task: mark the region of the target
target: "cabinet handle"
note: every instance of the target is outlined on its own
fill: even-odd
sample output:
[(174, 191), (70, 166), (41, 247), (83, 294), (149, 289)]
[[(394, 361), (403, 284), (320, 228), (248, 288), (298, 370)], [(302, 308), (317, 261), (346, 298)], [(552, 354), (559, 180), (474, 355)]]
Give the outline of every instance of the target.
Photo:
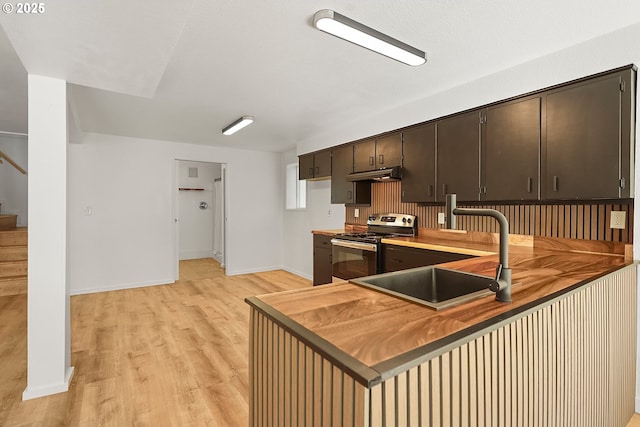
[(353, 196), (353, 194), (351, 190), (348, 190), (347, 193), (347, 200), (351, 200)]
[(401, 259), (393, 258), (392, 261), (398, 263), (402, 263), (402, 260)]
[(433, 186), (434, 185), (430, 184), (428, 186), (428, 197), (433, 197)]
[(372, 166), (374, 165), (374, 160), (375, 160), (374, 156), (369, 156), (369, 165)]
[(309, 169), (309, 176), (313, 176), (313, 169), (311, 166)]
[(319, 175), (320, 173), (319, 166), (316, 166), (315, 169), (315, 175)]
[(379, 164), (384, 164), (384, 155), (382, 154), (380, 155), (379, 156)]
[(527, 192), (530, 193), (532, 192), (532, 188), (533, 180), (532, 178), (528, 178), (527, 181)]
[(553, 179), (553, 191), (557, 192), (559, 188), (559, 180), (558, 176), (554, 176)]
[(444, 184), (442, 186), (442, 196), (446, 196), (447, 192), (447, 186), (448, 185)]

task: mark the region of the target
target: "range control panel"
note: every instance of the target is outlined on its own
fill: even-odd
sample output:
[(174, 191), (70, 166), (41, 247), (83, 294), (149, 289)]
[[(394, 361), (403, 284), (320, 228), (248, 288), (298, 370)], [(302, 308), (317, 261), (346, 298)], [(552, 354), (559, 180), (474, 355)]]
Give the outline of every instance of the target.
[(404, 214), (394, 214), (386, 213), (384, 214), (373, 214), (368, 217), (367, 225), (372, 226), (378, 226), (401, 227), (412, 228), (416, 227), (416, 216), (412, 215)]

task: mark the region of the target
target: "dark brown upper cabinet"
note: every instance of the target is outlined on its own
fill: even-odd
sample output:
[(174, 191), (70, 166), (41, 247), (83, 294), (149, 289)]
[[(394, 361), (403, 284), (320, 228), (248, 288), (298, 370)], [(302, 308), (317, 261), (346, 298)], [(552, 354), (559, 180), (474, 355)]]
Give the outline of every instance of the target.
[(630, 197), (633, 136), (635, 85), (635, 72), (631, 68), (548, 91), (546, 95), (546, 139), (543, 139), (542, 156), (543, 195), (545, 199), (589, 199)]
[(401, 186), (401, 194), (402, 202), (435, 202), (436, 190), (436, 175), (435, 171), (436, 161), (436, 126), (434, 122), (429, 124), (416, 127), (407, 130), (403, 132), (403, 166)]
[(368, 140), (354, 144), (354, 172), (363, 172), (402, 165), (402, 133), (398, 132), (390, 135)]
[(360, 172), (369, 171), (375, 169), (375, 139), (373, 139), (353, 144), (354, 172)]
[(446, 193), (456, 193), (459, 201), (513, 201), (633, 198), (632, 186), (635, 146), (635, 121), (636, 67), (626, 66), (467, 111), (366, 140), (341, 149), (352, 157), (331, 174), (342, 177), (339, 183), (332, 179), (332, 203), (370, 204), (370, 183), (363, 182), (351, 183), (346, 181), (346, 174), (403, 165), (401, 202), (444, 202)]
[(299, 164), (299, 180), (314, 179), (314, 154), (306, 154), (304, 155), (298, 156)]
[(376, 169), (398, 166), (402, 165), (402, 132), (398, 132), (393, 134), (378, 138), (376, 141)]
[(481, 189), (480, 196), (481, 200), (505, 201), (510, 200), (537, 200), (539, 196), (539, 158), (541, 127), (541, 97), (517, 100), (496, 105), (485, 109), (482, 114), (481, 167)]
[(331, 177), (331, 150), (324, 150), (315, 153), (311, 153), (299, 156), (299, 179), (302, 180), (326, 179)]
[(445, 194), (456, 193), (458, 201), (478, 201), (480, 188), (479, 177), (480, 127), (481, 110), (475, 110), (470, 112), (437, 121), (437, 182), (436, 201), (445, 202)]
[(349, 145), (338, 147), (333, 149), (332, 154), (331, 193), (331, 204), (361, 205), (370, 205), (371, 201), (371, 183), (367, 181), (357, 181), (355, 182), (347, 181), (347, 175), (353, 172), (354, 166), (354, 145)]

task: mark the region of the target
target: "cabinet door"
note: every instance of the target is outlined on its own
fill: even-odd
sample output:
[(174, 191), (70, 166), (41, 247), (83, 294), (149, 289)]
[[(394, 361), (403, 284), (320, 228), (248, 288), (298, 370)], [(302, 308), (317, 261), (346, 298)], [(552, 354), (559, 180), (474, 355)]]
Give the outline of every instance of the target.
[(314, 175), (314, 158), (313, 154), (308, 154), (299, 156), (299, 180), (313, 179)]
[(350, 182), (346, 180), (347, 175), (353, 172), (353, 145), (342, 147), (333, 150), (332, 155), (331, 195), (331, 203), (336, 204), (359, 205), (370, 205), (371, 201), (371, 183), (367, 181)]
[(346, 180), (346, 176), (353, 171), (353, 146), (349, 145), (344, 147), (337, 148), (332, 151), (332, 164), (331, 187), (331, 203), (336, 204), (344, 204), (349, 202), (347, 198), (349, 190), (351, 193), (351, 198), (353, 198), (353, 183)]
[(354, 149), (353, 153), (354, 159), (354, 172), (361, 172), (373, 170), (376, 168), (375, 163), (375, 139), (366, 141), (354, 144)]
[(401, 183), (402, 191), (402, 202), (431, 202), (435, 201), (435, 163), (436, 125), (433, 123), (427, 125), (414, 128), (408, 130), (403, 133), (403, 174)]
[(313, 239), (313, 285), (327, 284), (332, 282), (332, 256), (331, 237), (323, 235), (314, 234)]
[(539, 196), (538, 188), (539, 184), (539, 156), (541, 120), (540, 116), (541, 106), (541, 99), (538, 97), (530, 99), (501, 104), (487, 109), (484, 122), (482, 126), (482, 135), (481, 200), (536, 200)]
[(465, 259), (473, 257), (469, 255), (422, 249), (398, 246), (390, 244), (383, 244), (383, 272), (390, 272), (425, 266), (440, 264)]
[(457, 194), (457, 201), (479, 201), (479, 154), (480, 132), (480, 115), (478, 110), (468, 113), (437, 121), (437, 201), (444, 201), (446, 194)]
[(402, 165), (402, 134), (401, 132), (376, 139), (375, 150), (375, 165), (377, 169), (388, 168)]
[(621, 129), (621, 74), (616, 74), (579, 83), (549, 92), (546, 98), (546, 140), (544, 158), (545, 195), (547, 199), (614, 198), (619, 197), (620, 183), (620, 169), (619, 165)]
[(316, 153), (314, 156), (314, 178), (324, 178), (331, 177), (331, 150), (326, 150)]

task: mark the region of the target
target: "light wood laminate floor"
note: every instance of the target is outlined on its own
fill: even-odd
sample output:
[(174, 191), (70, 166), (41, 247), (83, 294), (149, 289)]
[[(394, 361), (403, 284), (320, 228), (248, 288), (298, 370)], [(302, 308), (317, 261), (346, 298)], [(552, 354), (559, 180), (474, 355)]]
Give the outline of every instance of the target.
[(626, 427), (640, 427), (640, 415), (638, 414), (634, 414), (632, 418), (629, 422)]
[(71, 298), (72, 360), (75, 372), (69, 392), (23, 402), (20, 397), (26, 386), (26, 295), (0, 296), (0, 426), (119, 426), (246, 426), (248, 422), (248, 326), (249, 307), (244, 303), (244, 297), (310, 286), (310, 282), (289, 273), (281, 271), (226, 277), (216, 261), (210, 259), (184, 261), (180, 263), (181, 278), (176, 284), (75, 296)]

